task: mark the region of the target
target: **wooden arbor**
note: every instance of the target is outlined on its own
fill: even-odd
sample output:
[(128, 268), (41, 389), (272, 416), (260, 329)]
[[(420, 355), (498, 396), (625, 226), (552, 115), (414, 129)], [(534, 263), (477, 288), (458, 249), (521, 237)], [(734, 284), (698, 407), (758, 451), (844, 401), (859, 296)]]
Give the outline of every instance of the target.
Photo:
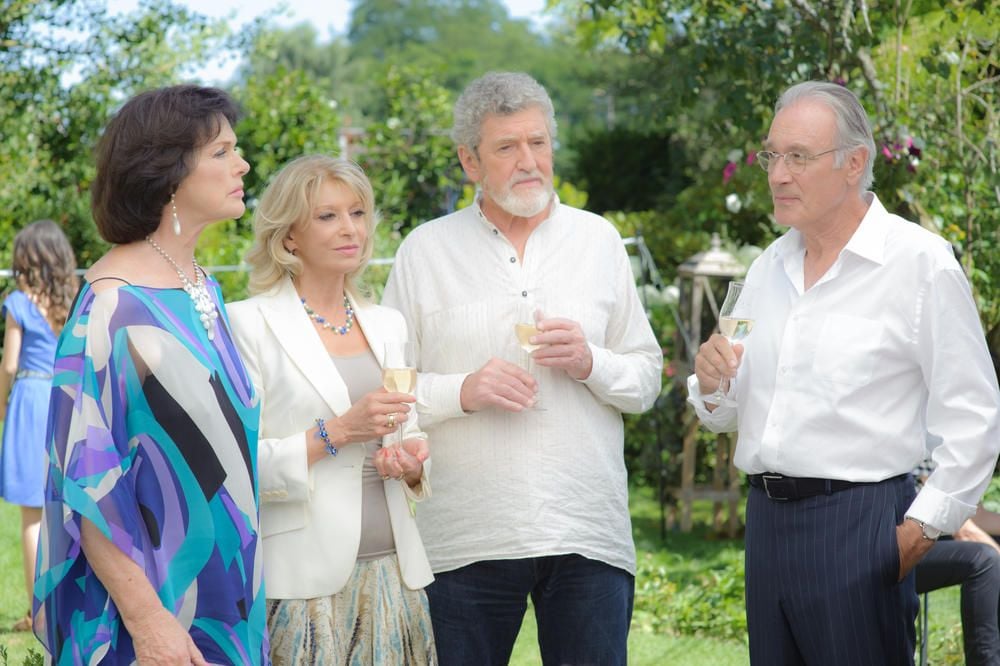
[[(685, 365), (676, 375), (683, 380), (691, 373), (698, 347), (717, 327), (719, 304), (715, 294), (724, 293), (728, 280), (744, 274), (746, 269), (737, 259), (722, 249), (718, 234), (713, 234), (710, 248), (689, 258), (678, 267), (680, 290), (679, 309), (682, 321), (678, 328), (685, 353), (682, 358)], [(715, 463), (711, 484), (695, 484), (695, 472), (699, 423), (693, 409), (685, 412), (682, 456), (681, 485), (679, 495), (681, 510), (680, 528), (687, 533), (692, 529), (691, 505), (695, 500), (704, 499), (713, 501), (713, 528), (716, 533), (722, 533), (723, 507), (727, 507), (726, 532), (730, 538), (736, 537), (739, 529), (738, 503), (741, 495), (740, 477), (733, 463), (734, 439), (725, 434), (717, 435)]]

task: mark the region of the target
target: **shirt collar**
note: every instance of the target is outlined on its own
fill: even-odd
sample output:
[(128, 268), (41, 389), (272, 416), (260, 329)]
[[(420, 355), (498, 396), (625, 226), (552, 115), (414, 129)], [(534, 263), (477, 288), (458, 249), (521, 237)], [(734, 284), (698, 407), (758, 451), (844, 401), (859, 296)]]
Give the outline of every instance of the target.
[(843, 250), (878, 264), (884, 264), (885, 244), (889, 229), (887, 222), (887, 213), (884, 207), (873, 192), (867, 192), (864, 196), (869, 202), (869, 207), (859, 226)]
[[(845, 251), (878, 264), (884, 263), (885, 245), (889, 228), (887, 224), (888, 213), (874, 192), (866, 192), (864, 196), (869, 203), (869, 207), (860, 224), (844, 248)], [(787, 255), (800, 253), (805, 249), (801, 233), (795, 229), (789, 229), (784, 236), (785, 240), (775, 248), (777, 258), (784, 259)]]

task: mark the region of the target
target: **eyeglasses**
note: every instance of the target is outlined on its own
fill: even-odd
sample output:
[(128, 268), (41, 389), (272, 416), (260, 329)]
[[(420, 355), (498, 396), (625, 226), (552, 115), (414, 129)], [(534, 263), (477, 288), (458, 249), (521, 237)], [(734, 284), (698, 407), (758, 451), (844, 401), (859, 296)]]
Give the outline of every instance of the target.
[(771, 151), (760, 151), (756, 153), (756, 158), (758, 163), (764, 171), (770, 171), (771, 168), (776, 165), (779, 159), (783, 159), (786, 167), (791, 173), (800, 174), (804, 172), (809, 162), (815, 160), (824, 155), (839, 150), (839, 148), (835, 148), (812, 155), (799, 151), (791, 151), (784, 153), (779, 153)]

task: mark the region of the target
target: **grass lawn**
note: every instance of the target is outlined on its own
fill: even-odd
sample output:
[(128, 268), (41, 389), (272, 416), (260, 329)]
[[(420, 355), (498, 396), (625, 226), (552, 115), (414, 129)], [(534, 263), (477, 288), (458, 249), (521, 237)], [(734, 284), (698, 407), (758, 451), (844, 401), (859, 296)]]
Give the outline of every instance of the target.
[[(629, 639), (629, 665), (646, 666), (669, 664), (676, 666), (744, 666), (749, 663), (744, 635), (730, 636), (743, 606), (731, 586), (738, 585), (743, 541), (711, 539), (702, 526), (689, 535), (671, 531), (661, 541), (658, 525), (658, 508), (647, 490), (633, 491), (632, 513), (640, 566), (637, 584), (636, 613)], [(18, 539), (20, 521), (18, 508), (0, 501), (0, 665), (22, 666), (31, 649), (40, 650), (36, 639), (29, 633), (10, 633), (9, 628), (25, 610)], [(931, 629), (929, 643), (930, 663), (936, 666), (962, 664), (961, 637), (958, 588), (952, 587), (930, 594)], [(516, 666), (540, 665), (534, 616), (529, 608), (510, 663)], [(696, 519), (701, 526), (708, 522), (710, 505), (696, 507)], [(649, 603), (650, 596), (657, 595), (663, 602)]]

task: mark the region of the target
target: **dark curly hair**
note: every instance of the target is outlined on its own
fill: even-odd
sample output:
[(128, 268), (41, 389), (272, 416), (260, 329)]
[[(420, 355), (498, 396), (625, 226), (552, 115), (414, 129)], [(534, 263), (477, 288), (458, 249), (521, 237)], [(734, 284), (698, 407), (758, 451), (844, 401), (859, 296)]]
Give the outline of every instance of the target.
[(110, 243), (121, 244), (142, 240), (159, 226), (163, 209), (178, 186), (194, 166), (195, 151), (219, 135), (223, 118), (234, 126), (240, 114), (235, 102), (221, 89), (191, 85), (177, 85), (143, 92), (126, 102), (107, 125), (97, 147), (96, 176), (91, 188), (93, 217), (101, 236)]
[(51, 220), (39, 220), (28, 225), (16, 234), (13, 244), (13, 263), (12, 270), (17, 288), (29, 295), (45, 313), (53, 331), (58, 334), (67, 318), (78, 288), (78, 279), (75, 274), (76, 262), (72, 247), (58, 224)]

